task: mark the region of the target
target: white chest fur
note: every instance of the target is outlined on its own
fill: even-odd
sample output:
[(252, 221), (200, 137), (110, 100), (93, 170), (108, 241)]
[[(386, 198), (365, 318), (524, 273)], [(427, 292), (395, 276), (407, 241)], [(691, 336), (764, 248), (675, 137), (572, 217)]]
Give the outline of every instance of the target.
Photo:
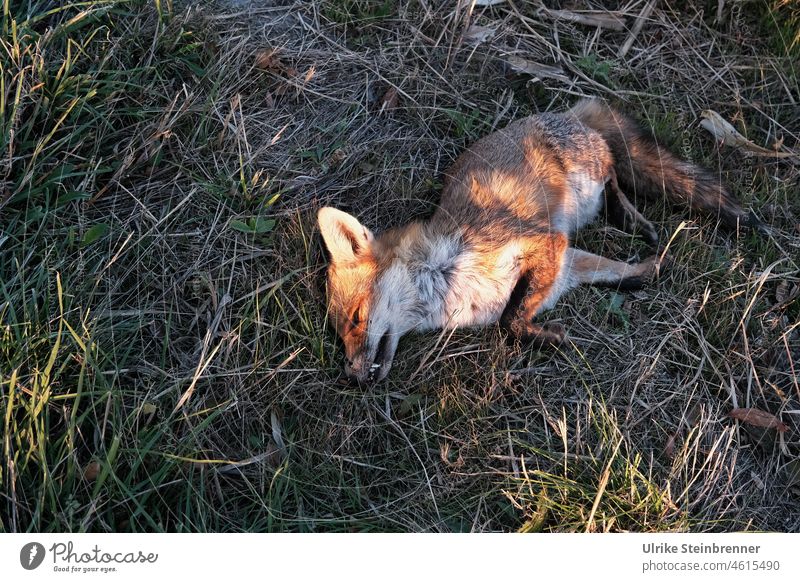
[(420, 330), (440, 328), (448, 328), (487, 325), (499, 319), (519, 278), (521, 250), (519, 243), (510, 243), (493, 255), (493, 261), (486, 256), (471, 250), (464, 250), (453, 262), (453, 267), (447, 278), (448, 285), (441, 304), (419, 326)]

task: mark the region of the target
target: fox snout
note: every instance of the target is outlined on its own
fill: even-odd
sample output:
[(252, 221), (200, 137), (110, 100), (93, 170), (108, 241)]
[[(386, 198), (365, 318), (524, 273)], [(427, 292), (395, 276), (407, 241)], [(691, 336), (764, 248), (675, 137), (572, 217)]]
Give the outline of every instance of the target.
[(359, 385), (370, 385), (377, 381), (375, 372), (380, 373), (381, 364), (377, 364), (365, 365), (362, 360), (358, 363), (352, 361), (345, 358), (344, 367), (344, 373), (350, 381)]
[(345, 355), (343, 369), (346, 376), (350, 382), (360, 385), (371, 383), (370, 375), (371, 365), (366, 363), (366, 355), (362, 352), (351, 358)]
[[(362, 385), (368, 385), (383, 380), (389, 372), (397, 345), (397, 338), (387, 330), (378, 341), (366, 342), (361, 348), (351, 356), (345, 356), (344, 371), (348, 379)], [(346, 354), (352, 354), (345, 341)]]

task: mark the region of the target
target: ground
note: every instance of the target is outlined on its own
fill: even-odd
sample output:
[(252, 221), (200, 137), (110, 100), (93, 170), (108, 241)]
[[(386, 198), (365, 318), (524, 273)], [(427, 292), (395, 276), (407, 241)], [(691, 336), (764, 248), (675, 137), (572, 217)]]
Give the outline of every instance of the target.
[[(471, 2), (331, 0), (178, 4), (114, 0), (84, 3), (10, 2), (2, 10), (0, 105), (0, 418), (3, 424), (0, 528), (11, 531), (800, 531), (800, 389), (796, 373), (800, 362), (800, 199), (799, 8), (787, 1), (707, 2), (679, 10), (673, 2), (612, 2), (611, 21), (599, 2), (500, 2), (489, 8)], [(637, 118), (675, 152), (718, 173), (770, 228), (767, 237), (723, 232), (711, 221), (659, 204), (644, 207), (674, 264), (666, 277), (633, 294), (585, 287), (571, 292), (548, 317), (569, 329), (568, 344), (551, 352), (507, 344), (497, 328), (406, 336), (387, 381), (366, 390), (340, 383), (342, 350), (325, 317), (325, 253), (315, 225), (315, 210), (329, 204), (351, 212), (376, 231), (430, 214), (439, 196), (443, 172), (473, 140), (526, 114), (562, 110), (583, 95), (603, 96)], [(621, 260), (646, 255), (645, 245), (600, 221), (580, 234), (575, 245)], [(704, 110), (714, 110), (765, 153), (718, 142), (699, 123)], [(735, 408), (758, 408), (765, 427), (730, 417)]]

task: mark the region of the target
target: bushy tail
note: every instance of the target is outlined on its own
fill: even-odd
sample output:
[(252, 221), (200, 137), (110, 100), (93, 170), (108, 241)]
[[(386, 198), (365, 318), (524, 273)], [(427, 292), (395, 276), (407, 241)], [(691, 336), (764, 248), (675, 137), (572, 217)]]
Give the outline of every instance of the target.
[(579, 102), (571, 110), (583, 123), (601, 134), (608, 144), (614, 159), (614, 167), (620, 187), (631, 199), (640, 196), (655, 199), (665, 194), (671, 201), (717, 217), (727, 228), (734, 229), (741, 226), (762, 230), (761, 224), (753, 214), (745, 211), (722, 183), (720, 178), (708, 171), (693, 164), (681, 160), (666, 149), (660, 146), (635, 121), (599, 100), (587, 99)]

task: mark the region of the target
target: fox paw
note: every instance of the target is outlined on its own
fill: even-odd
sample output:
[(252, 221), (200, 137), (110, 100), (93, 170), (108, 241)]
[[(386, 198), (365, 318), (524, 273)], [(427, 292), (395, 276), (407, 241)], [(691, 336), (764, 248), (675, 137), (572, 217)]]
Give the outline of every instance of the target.
[(653, 248), (657, 248), (659, 239), (658, 233), (652, 223), (648, 222), (639, 222), (640, 236), (647, 242), (649, 246)]
[(566, 339), (566, 329), (560, 323), (548, 322), (541, 326), (541, 330), (538, 332), (537, 337), (534, 337), (532, 341), (537, 342), (541, 342), (541, 345), (559, 345)]
[(662, 257), (657, 253), (645, 259), (636, 265), (635, 273), (620, 280), (616, 286), (619, 291), (633, 291), (641, 289), (664, 275), (671, 264), (671, 259), (666, 255)]
[(541, 325), (521, 319), (517, 319), (506, 326), (509, 333), (509, 339), (531, 344), (537, 347), (557, 346), (564, 342), (566, 335), (566, 330), (561, 324), (550, 322)]

